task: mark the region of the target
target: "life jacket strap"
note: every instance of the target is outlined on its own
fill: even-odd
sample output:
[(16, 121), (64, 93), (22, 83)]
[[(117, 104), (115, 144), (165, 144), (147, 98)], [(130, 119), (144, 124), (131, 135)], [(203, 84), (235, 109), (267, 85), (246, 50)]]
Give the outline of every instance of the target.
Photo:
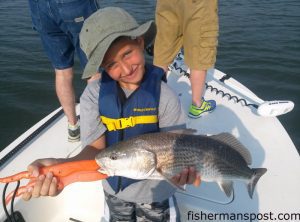
[(110, 118), (103, 116), (100, 117), (102, 122), (105, 124), (108, 130), (108, 131), (112, 131), (133, 127), (137, 124), (147, 124), (158, 123), (158, 117), (155, 115), (148, 115), (146, 116), (131, 116), (127, 118), (120, 118), (116, 119)]

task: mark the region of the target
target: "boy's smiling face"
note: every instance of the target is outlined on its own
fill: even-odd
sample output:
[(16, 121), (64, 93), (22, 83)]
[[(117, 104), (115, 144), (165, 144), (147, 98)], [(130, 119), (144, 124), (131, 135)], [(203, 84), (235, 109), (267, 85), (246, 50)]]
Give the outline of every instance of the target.
[(144, 51), (144, 41), (142, 37), (139, 37), (135, 39), (132, 39), (128, 37), (123, 37), (111, 45), (107, 51), (104, 57), (101, 67), (105, 69), (112, 79), (118, 81), (121, 87), (131, 90), (134, 90), (138, 88), (143, 77), (145, 70), (145, 59), (143, 49)]

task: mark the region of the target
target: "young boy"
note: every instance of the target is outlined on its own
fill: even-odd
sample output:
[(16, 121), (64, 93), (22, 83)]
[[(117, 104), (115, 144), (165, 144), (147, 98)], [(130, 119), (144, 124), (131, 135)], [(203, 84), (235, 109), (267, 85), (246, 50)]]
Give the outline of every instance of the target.
[[(164, 73), (162, 69), (145, 63), (144, 52), (144, 46), (152, 41), (155, 35), (155, 27), (152, 20), (139, 26), (134, 18), (125, 11), (119, 8), (110, 7), (97, 11), (85, 21), (80, 35), (81, 47), (89, 59), (83, 74), (86, 79), (101, 67), (102, 71), (101, 80), (92, 82), (86, 88), (81, 98), (82, 144), (84, 148), (81, 153), (71, 159), (49, 159), (37, 160), (27, 168), (33, 175), (38, 175), (38, 167), (61, 162), (84, 159), (94, 159), (96, 154), (101, 150), (113, 144), (136, 135), (163, 130), (168, 130), (184, 126), (185, 120), (178, 98), (174, 93), (162, 80)], [(103, 186), (107, 205), (109, 206), (110, 221), (170, 221), (169, 198), (173, 196), (175, 188), (166, 181), (150, 180), (137, 181), (122, 177), (111, 177), (103, 182)], [(50, 174), (40, 177), (33, 190), (23, 195), (25, 200), (42, 195), (57, 195), (57, 180)], [(173, 182), (179, 185), (194, 182), (197, 176), (194, 168), (190, 168), (173, 177)]]
[(202, 96), (205, 88), (205, 82), (207, 69), (213, 67), (216, 59), (216, 53), (218, 30), (218, 19), (217, 0), (157, 0), (156, 13), (157, 34), (154, 46), (154, 64), (162, 68), (166, 71), (169, 65), (170, 65), (179, 51), (183, 46), (185, 56), (184, 61), (191, 70), (190, 77), (192, 92), (192, 103), (189, 109), (189, 116), (192, 118), (199, 118), (205, 112), (215, 110), (216, 104), (214, 100), (205, 101)]

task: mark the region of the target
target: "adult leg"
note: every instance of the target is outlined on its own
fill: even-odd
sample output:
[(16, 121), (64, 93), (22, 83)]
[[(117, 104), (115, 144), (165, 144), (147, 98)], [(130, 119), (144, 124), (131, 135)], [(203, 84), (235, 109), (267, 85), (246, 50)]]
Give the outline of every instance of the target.
[(200, 70), (192, 69), (191, 72), (190, 78), (192, 93), (192, 103), (198, 107), (201, 107), (202, 101), (202, 96), (205, 89), (205, 83), (207, 71), (205, 70)]
[(55, 70), (55, 79), (56, 91), (60, 104), (61, 104), (69, 122), (68, 133), (69, 133), (68, 140), (74, 142), (80, 140), (80, 133), (79, 124), (76, 125), (77, 120), (75, 110), (75, 97), (72, 83), (73, 75), (74, 53), (75, 49), (69, 36), (67, 26), (64, 21), (66, 19), (61, 17), (59, 8), (60, 4), (58, 4), (54, 1), (44, 0), (29, 0), (30, 9), (31, 9), (32, 20), (34, 27), (39, 33), (45, 51)]
[(180, 12), (176, 6), (176, 0), (167, 0), (169, 1), (162, 0), (158, 0), (156, 6), (155, 19), (157, 26), (157, 34), (155, 38), (154, 51), (154, 56), (153, 63), (157, 66), (163, 68), (165, 72), (168, 70), (168, 66), (171, 64), (176, 55), (179, 51), (183, 44), (182, 33), (182, 27), (181, 22)]
[(55, 69), (55, 73), (56, 91), (59, 101), (64, 111), (67, 118), (69, 124), (72, 125), (76, 125), (77, 121), (76, 113), (75, 108), (75, 94), (73, 86), (73, 68), (66, 68), (68, 69), (63, 69), (61, 70)]
[(189, 117), (198, 118), (203, 112), (212, 111), (216, 107), (215, 101), (210, 100), (206, 101), (202, 100), (205, 89), (205, 83), (207, 71), (210, 68), (214, 66), (216, 58), (216, 53), (218, 30), (217, 0), (200, 0), (202, 1), (186, 2), (184, 10), (185, 14), (188, 19), (185, 23), (184, 32), (184, 43), (185, 61), (191, 71), (191, 76), (190, 76), (192, 92), (192, 104), (189, 111)]

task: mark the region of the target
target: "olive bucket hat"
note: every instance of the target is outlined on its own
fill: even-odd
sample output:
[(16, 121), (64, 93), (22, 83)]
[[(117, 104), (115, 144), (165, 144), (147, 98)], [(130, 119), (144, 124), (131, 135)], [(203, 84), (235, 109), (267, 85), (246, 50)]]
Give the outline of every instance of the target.
[(100, 9), (90, 16), (84, 23), (80, 33), (80, 46), (86, 55), (88, 60), (83, 73), (82, 77), (83, 79), (88, 78), (95, 74), (98, 70), (101, 64), (105, 54), (112, 42), (116, 39), (121, 36), (135, 37), (144, 36), (145, 46), (146, 46), (152, 42), (155, 36), (156, 32), (155, 25), (153, 21), (149, 21), (141, 25), (139, 25), (133, 17), (123, 9), (116, 7), (108, 7), (106, 8)]

